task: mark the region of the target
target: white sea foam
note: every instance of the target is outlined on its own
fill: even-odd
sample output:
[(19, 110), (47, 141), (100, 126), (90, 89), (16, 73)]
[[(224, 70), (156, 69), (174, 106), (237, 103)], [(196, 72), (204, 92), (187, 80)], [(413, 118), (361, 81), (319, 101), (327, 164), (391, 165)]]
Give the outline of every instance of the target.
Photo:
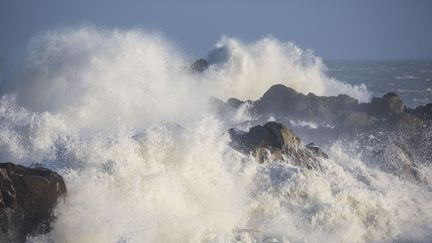
[[(323, 161), (324, 172), (311, 171), (285, 164), (259, 165), (253, 158), (238, 153), (229, 148), (226, 127), (205, 108), (209, 96), (224, 98), (256, 99), (273, 83), (283, 83), (303, 92), (314, 92), (320, 95), (348, 93), (360, 99), (368, 99), (367, 91), (326, 77), (322, 72), (322, 62), (309, 52), (305, 53), (293, 45), (268, 38), (250, 44), (224, 37), (217, 45), (224, 50), (217, 49), (210, 55), (214, 64), (209, 71), (201, 74), (188, 72), (190, 60), (160, 36), (139, 31), (105, 31), (87, 28), (45, 33), (34, 39), (30, 48), (29, 64), (25, 76), (9, 82), (7, 94), (0, 101), (0, 159), (27, 164), (37, 161), (57, 170), (65, 177), (69, 193), (65, 201), (60, 202), (55, 211), (57, 217), (51, 233), (30, 238), (30, 242), (166, 242), (316, 242), (320, 241), (351, 242), (406, 240), (427, 241), (431, 239), (432, 211), (430, 204), (432, 195), (430, 187), (412, 184), (397, 177), (366, 166), (352, 155), (336, 145), (329, 151), (330, 159)], [(235, 118), (242, 122), (248, 116), (244, 111)]]
[(349, 85), (328, 77), (324, 73), (325, 67), (320, 58), (316, 57), (311, 50), (304, 51), (291, 42), (281, 42), (271, 37), (265, 38), (253, 43), (245, 43), (233, 38), (223, 37), (217, 44), (215, 49), (209, 55), (209, 62), (219, 64), (220, 68), (214, 68), (210, 79), (216, 79), (218, 85), (223, 85), (225, 91), (223, 95), (234, 95), (234, 97), (246, 99), (255, 99), (263, 94), (271, 85), (280, 83), (306, 94), (310, 92), (320, 95), (335, 95), (344, 93), (354, 97), (362, 101), (367, 101), (370, 97), (364, 85), (356, 86)]
[(316, 129), (320, 126), (315, 123), (306, 121), (297, 121), (291, 120), (289, 121), (292, 126), (297, 127), (306, 127), (310, 129)]
[(407, 79), (420, 79), (420, 77), (415, 76), (411, 75), (408, 75), (404, 76), (399, 76), (393, 77), (398, 80)]
[(313, 92), (319, 95), (334, 95), (345, 93), (364, 101), (370, 98), (365, 86), (352, 86), (324, 76), (322, 61), (309, 51), (305, 52), (291, 43), (283, 43), (270, 37), (253, 43), (244, 43), (232, 38), (223, 38), (212, 53), (225, 52), (224, 61), (212, 67), (210, 71), (202, 75), (191, 75), (188, 68), (191, 61), (171, 44), (156, 34), (139, 31), (102, 31), (91, 28), (47, 32), (36, 37), (31, 41), (28, 65), (23, 76), (9, 82), (9, 92), (16, 94), (18, 103), (32, 109), (64, 114), (69, 121), (83, 125), (95, 125), (99, 127), (108, 127), (121, 121), (133, 126), (141, 126), (161, 121), (176, 122), (202, 112), (210, 95), (224, 99), (235, 97), (241, 99), (257, 99), (272, 85), (278, 83), (284, 84), (304, 93)]

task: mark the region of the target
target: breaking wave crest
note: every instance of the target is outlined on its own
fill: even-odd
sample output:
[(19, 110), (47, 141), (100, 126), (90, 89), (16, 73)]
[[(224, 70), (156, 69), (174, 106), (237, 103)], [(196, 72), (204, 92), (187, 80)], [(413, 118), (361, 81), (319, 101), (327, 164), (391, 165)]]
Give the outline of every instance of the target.
[(215, 63), (209, 71), (202, 75), (193, 75), (188, 68), (192, 60), (178, 50), (175, 46), (156, 34), (139, 31), (104, 31), (91, 28), (47, 32), (33, 38), (29, 46), (28, 62), (21, 76), (5, 84), (9, 93), (15, 94), (19, 104), (37, 111), (46, 111), (67, 116), (68, 121), (82, 125), (109, 126), (123, 122), (133, 126), (142, 126), (162, 121), (177, 122), (181, 119), (188, 119), (202, 113), (210, 96), (226, 99), (232, 97), (243, 99), (258, 99), (272, 84), (281, 83), (305, 93), (312, 92), (318, 95), (334, 95), (345, 93), (364, 101), (370, 98), (365, 86), (352, 86), (324, 76), (322, 61), (309, 51), (305, 52), (291, 43), (283, 43), (269, 37), (253, 43), (246, 44), (232, 38), (223, 38), (209, 54), (209, 60)]
[(326, 77), (323, 73), (324, 66), (318, 57), (291, 44), (268, 38), (252, 43), (243, 43), (233, 38), (223, 38), (209, 55), (210, 69), (203, 73), (191, 73), (189, 67), (190, 59), (158, 35), (139, 31), (106, 31), (89, 28), (44, 33), (31, 41), (28, 63), (23, 75), (1, 85), (7, 90), (0, 102), (0, 158), (27, 165), (38, 162), (57, 170), (65, 177), (69, 195), (55, 209), (57, 219), (50, 234), (31, 237), (30, 242), (227, 242), (231, 241), (254, 242), (301, 242), (340, 241), (344, 242), (430, 240), (432, 227), (431, 188), (401, 180), (395, 176), (367, 166), (354, 155), (335, 145), (329, 151), (330, 159), (323, 161), (324, 171), (307, 170), (287, 164), (274, 163), (266, 166), (229, 148), (226, 127), (205, 107), (210, 96), (222, 98), (235, 97), (243, 99), (258, 98), (271, 84), (282, 83), (306, 93), (311, 92), (321, 95), (347, 93), (361, 100), (366, 100), (370, 97), (365, 87), (354, 87)]

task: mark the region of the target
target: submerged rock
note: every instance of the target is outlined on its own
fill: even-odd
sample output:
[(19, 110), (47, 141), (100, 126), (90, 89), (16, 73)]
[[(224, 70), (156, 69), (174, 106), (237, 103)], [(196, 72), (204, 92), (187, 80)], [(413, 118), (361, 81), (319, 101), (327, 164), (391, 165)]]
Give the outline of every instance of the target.
[(320, 149), (314, 146), (305, 147), (300, 138), (284, 125), (276, 122), (269, 122), (262, 126), (260, 125), (251, 128), (248, 132), (240, 131), (232, 128), (228, 131), (232, 141), (232, 147), (246, 154), (253, 154), (261, 164), (266, 161), (278, 160), (286, 161), (298, 166), (302, 166), (309, 169), (320, 169), (319, 157), (327, 158), (327, 155)]
[(10, 163), (0, 163), (0, 242), (24, 242), (27, 235), (39, 233), (47, 233), (50, 229), (49, 225), (53, 218), (52, 210), (59, 198), (66, 194), (66, 187), (62, 177), (54, 171), (40, 167), (30, 168)]

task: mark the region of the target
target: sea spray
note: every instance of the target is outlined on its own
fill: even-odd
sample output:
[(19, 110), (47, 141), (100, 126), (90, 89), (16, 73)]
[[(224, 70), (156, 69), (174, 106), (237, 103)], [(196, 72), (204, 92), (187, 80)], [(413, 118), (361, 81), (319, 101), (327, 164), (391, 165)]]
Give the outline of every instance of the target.
[(362, 101), (366, 100), (370, 97), (364, 86), (352, 86), (324, 76), (324, 66), (320, 59), (290, 43), (286, 43), (270, 38), (247, 44), (232, 38), (224, 38), (217, 44), (216, 51), (220, 48), (227, 49), (228, 55), (224, 62), (213, 65), (208, 72), (201, 75), (192, 74), (189, 69), (192, 60), (180, 52), (175, 46), (156, 34), (139, 31), (107, 31), (90, 28), (46, 32), (34, 37), (30, 43), (28, 61), (22, 71), (22, 75), (4, 84), (8, 94), (15, 93), (18, 103), (32, 110), (64, 114), (68, 121), (85, 125), (112, 128), (112, 124), (125, 123), (133, 127), (141, 127), (160, 122), (178, 122), (183, 119), (188, 119), (202, 113), (210, 96), (226, 99), (232, 97), (240, 99), (258, 99), (272, 84), (281, 83), (304, 93), (313, 92), (318, 95), (332, 95), (346, 93)]
[[(55, 209), (57, 218), (50, 233), (29, 238), (30, 242), (223, 242), (231, 241), (254, 242), (308, 242), (331, 241), (354, 242), (397, 240), (427, 241), (431, 239), (432, 209), (429, 205), (432, 198), (430, 186), (417, 185), (368, 166), (341, 146), (334, 146), (328, 151), (331, 158), (322, 161), (323, 171), (314, 171), (284, 163), (260, 164), (252, 157), (241, 154), (231, 149), (224, 124), (205, 107), (209, 97), (255, 99), (273, 84), (280, 83), (290, 86), (304, 93), (311, 92), (321, 95), (347, 93), (363, 101), (370, 97), (363, 86), (354, 86), (326, 77), (323, 63), (309, 51), (304, 52), (291, 43), (284, 43), (269, 37), (253, 43), (244, 43), (233, 38), (223, 37), (209, 57), (212, 65), (204, 73), (193, 73), (188, 68), (192, 60), (177, 50), (174, 45), (157, 35), (137, 30), (129, 31), (110, 31), (93, 28), (82, 28), (47, 32), (36, 37), (31, 41), (29, 58), (21, 76), (2, 84), (5, 91), (0, 106), (0, 154), (2, 160), (11, 160), (24, 164), (38, 162), (60, 171), (67, 181), (68, 198)], [(240, 114), (235, 119), (243, 121), (246, 114)]]

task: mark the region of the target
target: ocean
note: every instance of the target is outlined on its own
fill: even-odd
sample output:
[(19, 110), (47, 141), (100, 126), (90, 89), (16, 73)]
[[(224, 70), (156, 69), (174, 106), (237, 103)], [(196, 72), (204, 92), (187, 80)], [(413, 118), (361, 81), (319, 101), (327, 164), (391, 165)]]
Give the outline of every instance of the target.
[(399, 95), (407, 106), (412, 108), (432, 102), (432, 60), (411, 60), (389, 61), (354, 61), (325, 61), (327, 68), (327, 75), (354, 85), (358, 85), (364, 83), (374, 96), (381, 96), (388, 92), (393, 92)]
[[(243, 42), (235, 38), (224, 37), (217, 41), (209, 59), (212, 64), (204, 73), (190, 72), (190, 65), (196, 58), (185, 53), (172, 42), (156, 34), (137, 30), (100, 30), (96, 28), (78, 28), (46, 32), (30, 40), (26, 61), (19, 67), (20, 71), (1, 83), (0, 116), (0, 160), (27, 165), (37, 163), (59, 172), (65, 179), (69, 195), (57, 205), (51, 233), (29, 237), (28, 242), (114, 242), (118, 243), (133, 242), (432, 242), (432, 185), (411, 182), (375, 167), (359, 158), (362, 151), (353, 151), (342, 143), (336, 143), (326, 148), (329, 158), (322, 161), (323, 171), (310, 170), (286, 163), (259, 164), (254, 157), (239, 153), (230, 147), (226, 124), (207, 107), (211, 96), (224, 100), (233, 97), (243, 100), (256, 100), (273, 84), (283, 84), (305, 94), (328, 95), (348, 94), (362, 102), (369, 102), (372, 96), (391, 91), (399, 93), (409, 107), (431, 102), (431, 62), (327, 62), (291, 43), (267, 37), (253, 42)], [(244, 113), (232, 118), (239, 124), (251, 118)], [(420, 169), (432, 181), (431, 167), (424, 166)]]

